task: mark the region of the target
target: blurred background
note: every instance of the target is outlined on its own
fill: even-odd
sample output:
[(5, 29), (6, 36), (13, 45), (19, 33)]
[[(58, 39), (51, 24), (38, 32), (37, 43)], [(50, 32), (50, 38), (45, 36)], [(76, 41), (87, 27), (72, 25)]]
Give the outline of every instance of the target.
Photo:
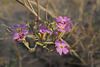
[[(65, 40), (77, 54), (77, 55), (71, 52), (68, 53), (68, 54), (60, 56), (56, 51), (49, 52), (46, 50), (40, 47), (35, 49), (37, 50), (33, 53), (29, 52), (27, 48), (21, 44), (15, 43), (11, 41), (11, 36), (6, 27), (12, 27), (15, 25), (25, 24), (28, 22), (33, 22), (36, 18), (34, 14), (33, 14), (26, 8), (22, 5), (17, 2), (18, 1), (12, 0), (0, 0), (0, 67), (39, 67), (100, 67), (100, 0), (39, 0), (39, 3), (42, 7), (40, 11), (40, 16), (44, 21), (46, 18), (46, 14), (45, 9), (47, 6), (48, 3), (48, 21), (52, 21), (52, 19), (53, 17), (66, 16), (72, 20), (73, 21), (72, 30), (71, 32), (63, 37)], [(35, 11), (37, 12), (37, 9), (36, 4), (32, 3), (32, 5)], [(31, 0), (34, 2), (36, 2), (36, 0)], [(17, 45), (12, 45), (15, 44)], [(43, 8), (44, 6), (44, 10)], [(30, 42), (32, 42), (31, 40)]]

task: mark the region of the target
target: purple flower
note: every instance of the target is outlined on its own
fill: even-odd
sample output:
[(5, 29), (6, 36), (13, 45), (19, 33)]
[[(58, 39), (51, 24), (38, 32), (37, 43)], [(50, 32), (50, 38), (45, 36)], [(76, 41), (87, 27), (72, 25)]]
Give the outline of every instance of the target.
[(10, 29), (14, 29), (25, 28), (23, 27), (28, 26), (28, 24), (24, 24), (26, 25), (19, 25), (21, 26), (15, 25), (14, 24), (14, 28), (10, 28)]
[(59, 19), (53, 18), (53, 19), (59, 23), (59, 22), (62, 23), (66, 23), (67, 25), (71, 25), (72, 23), (72, 21), (68, 18), (65, 16), (64, 17), (60, 16), (59, 15)]
[(52, 34), (52, 32), (51, 31), (46, 29), (46, 27), (41, 25), (39, 28), (39, 31), (42, 35), (44, 33), (48, 33)]
[(14, 33), (12, 37), (12, 39), (16, 40), (20, 42), (24, 40), (25, 40), (26, 34), (28, 34), (29, 31), (27, 30), (21, 30), (21, 34), (19, 33)]
[(56, 40), (55, 43), (55, 45), (58, 47), (56, 49), (59, 54), (62, 55), (62, 53), (66, 54), (70, 51), (66, 48), (64, 48), (68, 45), (62, 40), (60, 44), (60, 42)]
[(66, 26), (65, 29), (67, 32), (71, 30), (70, 27), (71, 26)]

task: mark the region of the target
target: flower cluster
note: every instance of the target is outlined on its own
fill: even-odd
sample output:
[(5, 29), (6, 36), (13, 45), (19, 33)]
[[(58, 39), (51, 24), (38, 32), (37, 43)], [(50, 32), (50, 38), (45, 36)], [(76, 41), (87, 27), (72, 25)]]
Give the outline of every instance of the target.
[[(36, 33), (32, 34), (31, 39), (33, 35), (36, 36), (35, 39), (36, 37), (39, 43), (37, 44), (41, 44), (40, 45), (44, 43), (45, 40), (46, 41), (46, 39), (50, 37), (51, 36), (52, 36), (53, 32), (55, 34), (57, 38), (56, 39), (54, 35), (51, 39), (48, 40), (51, 40), (54, 44), (55, 42), (57, 52), (61, 55), (62, 55), (62, 53), (66, 54), (70, 51), (65, 47), (67, 47), (67, 43), (66, 43), (60, 38), (64, 35), (60, 35), (62, 34), (70, 31), (71, 30), (70, 27), (71, 23), (72, 25), (72, 21), (68, 18), (65, 16), (64, 17), (60, 16), (59, 15), (59, 19), (53, 18), (56, 22), (57, 21), (56, 25), (55, 26), (57, 26), (57, 28), (53, 30), (53, 28), (47, 28), (50, 27), (50, 26), (47, 25), (50, 25), (50, 24), (45, 25), (41, 24), (38, 26), (40, 28), (35, 28), (35, 30), (33, 26), (31, 32), (34, 32), (36, 29)], [(10, 28), (10, 29), (15, 30), (16, 28), (17, 32), (18, 33), (13, 33), (12, 39), (19, 41), (17, 42), (22, 42), (26, 44), (25, 42), (26, 42), (25, 38), (29, 36), (26, 35), (29, 33), (29, 30), (22, 29), (24, 28), (24, 27), (29, 25), (27, 24), (26, 25), (22, 25), (18, 26), (19, 25), (14, 25), (14, 28)], [(47, 44), (48, 43), (48, 45), (50, 43), (52, 43), (50, 42), (45, 42)], [(27, 47), (29, 48), (28, 44)], [(52, 26), (54, 26), (55, 25), (51, 25)], [(28, 29), (32, 28), (29, 26), (30, 28)], [(45, 26), (48, 26), (48, 27), (47, 27)], [(48, 35), (49, 33), (50, 35)]]
[[(63, 33), (68, 32), (71, 30), (70, 27), (70, 26), (72, 23), (72, 21), (68, 18), (65, 16), (64, 17), (60, 16), (59, 15), (59, 19), (53, 18), (54, 20), (58, 22), (57, 24), (56, 22), (57, 27), (58, 27), (57, 31), (59, 31)], [(60, 44), (60, 42), (56, 40), (55, 43), (56, 47), (57, 45), (56, 51), (57, 49), (57, 53), (58, 51), (61, 56), (63, 51), (64, 55), (65, 54), (69, 52), (67, 48), (64, 48), (68, 45), (62, 40)], [(55, 32), (55, 35), (58, 36), (58, 32)]]
[(56, 24), (58, 28), (57, 30), (63, 33), (67, 32), (65, 31), (69, 32), (71, 29), (70, 28), (71, 23), (72, 25), (72, 21), (68, 18), (65, 16), (64, 17), (60, 16), (59, 15), (59, 19), (53, 18), (53, 19), (59, 23)]

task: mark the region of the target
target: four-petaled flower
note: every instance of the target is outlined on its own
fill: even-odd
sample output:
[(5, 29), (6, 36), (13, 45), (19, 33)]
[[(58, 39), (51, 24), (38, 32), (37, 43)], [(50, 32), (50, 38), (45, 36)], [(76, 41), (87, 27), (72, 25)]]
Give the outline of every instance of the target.
[(29, 31), (27, 30), (21, 30), (21, 33), (14, 33), (12, 37), (12, 39), (17, 40), (19, 42), (24, 41), (26, 36), (26, 33), (27, 35)]
[(61, 56), (63, 52), (65, 54), (66, 54), (70, 51), (66, 48), (67, 44), (62, 40), (60, 44), (60, 42), (56, 40), (55, 43), (56, 47), (57, 45), (56, 51), (57, 49), (57, 53), (58, 51)]
[(50, 30), (46, 29), (46, 27), (42, 25), (39, 27), (39, 31), (42, 35), (44, 33), (48, 33), (52, 34), (52, 32)]
[(26, 25), (22, 25), (18, 26), (19, 25), (14, 25), (14, 28), (9, 28), (12, 29), (20, 29), (26, 27), (24, 26), (28, 26), (28, 24), (24, 24)]

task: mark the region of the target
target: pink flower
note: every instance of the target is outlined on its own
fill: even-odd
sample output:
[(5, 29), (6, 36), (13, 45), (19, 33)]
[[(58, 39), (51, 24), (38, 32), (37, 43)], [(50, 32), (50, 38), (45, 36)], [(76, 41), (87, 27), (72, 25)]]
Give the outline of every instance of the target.
[(15, 33), (13, 34), (12, 39), (17, 40), (19, 42), (23, 41), (24, 39), (25, 41), (26, 35), (27, 33), (28, 35), (28, 30), (21, 30), (21, 31), (20, 35), (19, 33)]
[(58, 47), (56, 49), (59, 54), (62, 55), (62, 53), (66, 54), (70, 51), (66, 48), (64, 48), (68, 45), (62, 40), (60, 44), (60, 42), (56, 40), (55, 43), (55, 45)]
[(59, 19), (53, 18), (54, 20), (58, 22), (57, 24), (56, 22), (56, 24), (58, 28), (57, 30), (63, 33), (65, 33), (67, 31), (68, 33), (71, 29), (70, 30), (70, 26), (72, 22), (70, 19), (65, 16), (64, 17), (60, 16), (59, 15)]

